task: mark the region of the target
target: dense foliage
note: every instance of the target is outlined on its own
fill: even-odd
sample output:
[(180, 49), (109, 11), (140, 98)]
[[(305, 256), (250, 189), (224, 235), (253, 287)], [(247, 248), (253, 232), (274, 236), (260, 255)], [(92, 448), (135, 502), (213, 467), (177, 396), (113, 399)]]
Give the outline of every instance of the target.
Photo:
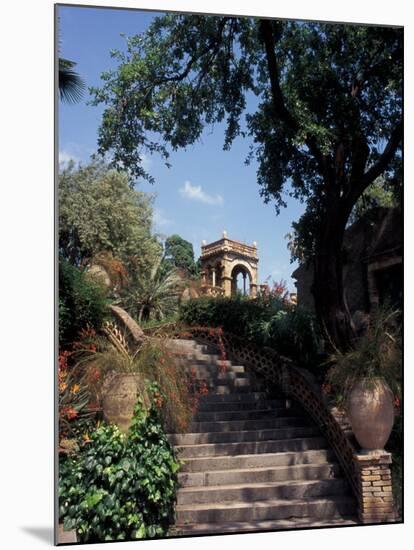
[(67, 260), (60, 258), (59, 265), (59, 340), (61, 348), (77, 339), (81, 330), (88, 327), (99, 329), (101, 326), (107, 311), (107, 301), (104, 290), (101, 284), (92, 277), (88, 275), (84, 269), (78, 268), (70, 264)]
[(197, 265), (194, 260), (194, 252), (192, 243), (175, 234), (168, 237), (165, 241), (164, 262), (163, 260), (164, 265), (167, 269), (170, 267), (174, 267), (182, 271), (185, 275), (196, 276), (198, 271)]
[(320, 336), (314, 316), (301, 308), (293, 308), (277, 297), (252, 299), (237, 296), (232, 298), (212, 298), (206, 297), (190, 300), (181, 306), (180, 317), (183, 322), (191, 326), (221, 327), (224, 331), (247, 339), (257, 344), (274, 348), (279, 354), (290, 358), (297, 363), (317, 372), (321, 363), (320, 352)]
[(95, 542), (150, 538), (165, 535), (172, 521), (177, 485), (177, 473), (179, 465), (161, 425), (157, 403), (158, 388), (152, 384), (151, 391), (153, 398), (152, 406), (146, 411), (139, 400), (136, 406), (131, 427), (127, 436), (121, 433), (116, 426), (102, 425), (95, 430), (76, 456), (62, 457), (59, 467), (59, 516), (67, 530), (76, 529), (79, 542)]
[(121, 303), (136, 320), (140, 323), (152, 320), (162, 320), (169, 316), (175, 314), (178, 310), (179, 297), (183, 289), (183, 281), (175, 268), (164, 269), (162, 257), (160, 257), (152, 263), (141, 269), (139, 273), (131, 278), (129, 286), (122, 295), (121, 299)]
[(153, 262), (155, 257), (161, 253), (161, 248), (155, 237), (151, 235), (152, 221), (152, 196), (130, 188), (127, 175), (109, 168), (106, 164), (95, 159), (88, 165), (76, 167), (71, 163), (64, 167), (59, 175), (59, 253), (75, 265), (88, 264), (97, 256), (104, 253), (120, 260), (126, 265), (129, 271), (136, 271), (145, 267)]
[(110, 152), (115, 166), (126, 168), (136, 177), (152, 179), (144, 170), (142, 163), (144, 150), (160, 153), (167, 161), (169, 155), (168, 144), (174, 150), (191, 144), (199, 140), (206, 125), (222, 122), (226, 124), (224, 147), (228, 149), (238, 136), (250, 136), (252, 143), (251, 157), (258, 161), (257, 178), (265, 201), (274, 200), (278, 211), (284, 204), (284, 192), (307, 202), (306, 212), (294, 228), (298, 245), (314, 262), (315, 277), (313, 285), (317, 314), (333, 340), (344, 347), (349, 343), (351, 322), (344, 302), (341, 253), (345, 228), (354, 205), (365, 190), (382, 174), (391, 182), (395, 182), (401, 162), (402, 118), (402, 66), (403, 34), (401, 28), (288, 21), (276, 21), (248, 18), (169, 14), (155, 19), (145, 33), (127, 39), (126, 52), (111, 52), (119, 66), (103, 74), (103, 86), (92, 90), (95, 104), (105, 105), (99, 136), (99, 149), (102, 154)]

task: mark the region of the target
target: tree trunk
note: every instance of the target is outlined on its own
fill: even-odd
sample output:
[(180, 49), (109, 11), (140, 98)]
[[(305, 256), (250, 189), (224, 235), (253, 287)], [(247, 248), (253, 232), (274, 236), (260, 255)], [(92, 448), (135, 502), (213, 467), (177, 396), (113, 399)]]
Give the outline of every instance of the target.
[(325, 227), (316, 243), (316, 252), (314, 260), (314, 279), (312, 288), (317, 316), (331, 343), (339, 349), (344, 350), (348, 348), (353, 335), (353, 327), (349, 311), (345, 304), (343, 280), (343, 245), (346, 222), (347, 218), (335, 209), (331, 209), (331, 214), (327, 216)]

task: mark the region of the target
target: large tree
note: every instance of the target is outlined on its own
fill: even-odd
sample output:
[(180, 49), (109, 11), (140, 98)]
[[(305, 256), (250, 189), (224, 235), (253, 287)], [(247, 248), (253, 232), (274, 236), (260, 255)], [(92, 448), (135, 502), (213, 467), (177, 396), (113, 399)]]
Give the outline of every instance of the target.
[(113, 52), (119, 63), (116, 69), (103, 75), (103, 88), (93, 90), (95, 104), (106, 104), (99, 135), (100, 153), (110, 152), (115, 165), (128, 168), (135, 177), (149, 177), (142, 166), (143, 151), (158, 152), (168, 161), (169, 145), (174, 150), (192, 144), (200, 138), (205, 125), (226, 121), (224, 148), (229, 148), (237, 136), (250, 136), (252, 143), (251, 158), (255, 156), (258, 162), (258, 181), (265, 201), (274, 200), (278, 211), (285, 204), (284, 193), (305, 201), (307, 206), (302, 222), (297, 227), (314, 266), (314, 297), (318, 314), (333, 340), (340, 346), (346, 346), (350, 338), (351, 324), (344, 301), (342, 275), (342, 247), (345, 228), (352, 209), (363, 192), (382, 174), (390, 180), (401, 158), (400, 149), (403, 131), (402, 112), (402, 65), (403, 31), (399, 28), (266, 20), (218, 16), (195, 16), (167, 15), (156, 19), (145, 33), (128, 39), (126, 52)]
[(184, 273), (191, 276), (197, 275), (198, 270), (194, 258), (193, 244), (176, 234), (175, 234), (168, 237), (165, 241), (164, 262), (166, 266), (174, 267), (185, 272)]
[(59, 175), (59, 254), (75, 265), (85, 265), (105, 254), (112, 258), (120, 259), (131, 272), (147, 269), (161, 254), (161, 247), (155, 236), (151, 235), (152, 223), (152, 196), (130, 188), (128, 175), (110, 168), (106, 164), (95, 159), (90, 164), (76, 167), (73, 162), (63, 167)]

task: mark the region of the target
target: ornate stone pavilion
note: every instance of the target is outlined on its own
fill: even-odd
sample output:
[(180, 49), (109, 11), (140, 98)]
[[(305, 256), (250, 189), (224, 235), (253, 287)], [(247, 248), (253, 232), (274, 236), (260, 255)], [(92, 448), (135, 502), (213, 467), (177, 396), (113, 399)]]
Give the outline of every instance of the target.
[(201, 279), (202, 283), (201, 290), (203, 294), (214, 296), (230, 296), (236, 294), (238, 289), (237, 284), (237, 279), (241, 274), (242, 280), (242, 294), (252, 297), (256, 297), (258, 290), (258, 261), (257, 246), (255, 242), (251, 246), (228, 238), (225, 230), (221, 239), (208, 244), (204, 240), (201, 249)]

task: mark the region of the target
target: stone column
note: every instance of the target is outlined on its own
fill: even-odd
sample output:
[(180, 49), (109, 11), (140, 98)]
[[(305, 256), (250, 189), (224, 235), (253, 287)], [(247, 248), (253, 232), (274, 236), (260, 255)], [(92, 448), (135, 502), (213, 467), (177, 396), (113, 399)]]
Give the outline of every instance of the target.
[(243, 272), (243, 294), (245, 297), (246, 293), (246, 273)]
[(224, 295), (229, 298), (232, 294), (232, 278), (228, 276), (223, 276), (222, 279), (222, 287), (224, 291)]
[(356, 467), (359, 496), (358, 509), (359, 518), (362, 523), (380, 523), (393, 521), (397, 520), (394, 504), (392, 489), (392, 483), (390, 465), (392, 461), (391, 454), (385, 451), (379, 453), (361, 454), (355, 454), (354, 459)]
[(214, 268), (212, 268), (212, 286), (215, 287), (216, 285), (216, 269)]

